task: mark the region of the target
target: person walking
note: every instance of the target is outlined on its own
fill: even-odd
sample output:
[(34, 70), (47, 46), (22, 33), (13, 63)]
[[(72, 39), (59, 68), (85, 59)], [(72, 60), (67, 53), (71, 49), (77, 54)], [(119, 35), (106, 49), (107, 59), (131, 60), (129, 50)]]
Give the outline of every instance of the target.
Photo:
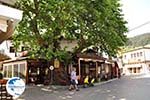
[(70, 79), (71, 77), (70, 84), (69, 91), (70, 89), (70, 91), (74, 89), (76, 89), (76, 91), (79, 91), (79, 89), (77, 85), (78, 83), (76, 73), (76, 68), (72, 68), (71, 74)]

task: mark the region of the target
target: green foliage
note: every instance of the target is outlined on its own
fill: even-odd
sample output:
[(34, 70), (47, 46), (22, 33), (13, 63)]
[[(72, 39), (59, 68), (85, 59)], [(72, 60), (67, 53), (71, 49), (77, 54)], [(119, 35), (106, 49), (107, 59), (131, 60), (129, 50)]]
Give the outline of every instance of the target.
[(23, 15), (23, 19), (20, 24), (17, 28), (18, 33), (15, 34), (14, 39), (16, 46), (19, 45), (17, 41), (22, 41), (22, 43), (28, 45), (30, 49), (30, 56), (35, 57), (45, 58), (49, 60), (53, 58), (59, 58), (60, 60), (67, 61), (71, 58), (68, 53), (60, 48), (60, 42), (62, 38), (69, 40), (74, 40), (78, 41), (78, 46), (74, 48), (74, 53), (80, 52), (84, 49), (91, 46), (98, 47), (103, 53), (103, 51), (111, 55), (115, 55), (118, 49), (118, 47), (123, 45), (126, 41), (126, 36), (122, 33), (127, 32), (126, 23), (123, 18), (120, 7), (119, 0), (18, 0), (16, 6), (24, 11)]

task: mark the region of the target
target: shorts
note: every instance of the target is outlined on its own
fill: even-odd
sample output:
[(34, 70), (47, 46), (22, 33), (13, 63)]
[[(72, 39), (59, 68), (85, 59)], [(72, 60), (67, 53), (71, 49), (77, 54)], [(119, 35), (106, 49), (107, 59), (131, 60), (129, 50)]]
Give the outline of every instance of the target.
[(76, 84), (75, 80), (71, 80), (70, 84), (71, 82), (71, 85), (76, 85)]

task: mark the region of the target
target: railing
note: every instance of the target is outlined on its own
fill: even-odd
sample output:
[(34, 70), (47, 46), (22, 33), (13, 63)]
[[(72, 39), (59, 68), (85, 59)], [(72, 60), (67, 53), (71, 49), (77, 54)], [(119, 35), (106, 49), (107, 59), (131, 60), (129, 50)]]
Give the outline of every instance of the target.
[(0, 100), (13, 100), (13, 97), (10, 95), (8, 93), (6, 89), (6, 86), (7, 80), (2, 80), (4, 79), (0, 80)]

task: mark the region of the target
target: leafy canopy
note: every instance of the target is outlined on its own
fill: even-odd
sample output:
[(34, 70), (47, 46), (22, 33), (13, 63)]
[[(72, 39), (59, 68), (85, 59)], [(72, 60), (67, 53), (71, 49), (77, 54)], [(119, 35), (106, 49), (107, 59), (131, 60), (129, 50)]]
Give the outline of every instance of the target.
[(119, 0), (18, 0), (16, 6), (24, 11), (22, 20), (17, 28), (17, 32), (14, 36), (14, 41), (15, 46), (19, 46), (21, 41), (22, 43), (30, 48), (30, 53), (32, 57), (37, 57), (44, 58), (48, 59), (57, 58), (61, 60), (70, 59), (69, 55), (65, 49), (60, 48), (60, 43), (62, 39), (69, 40), (77, 41), (78, 45), (74, 49), (73, 53), (77, 53), (90, 46), (97, 47), (102, 51), (100, 52), (105, 52), (110, 55), (115, 55), (119, 47), (123, 45), (126, 41), (126, 37), (123, 33), (127, 32), (126, 23), (123, 18), (120, 7)]

